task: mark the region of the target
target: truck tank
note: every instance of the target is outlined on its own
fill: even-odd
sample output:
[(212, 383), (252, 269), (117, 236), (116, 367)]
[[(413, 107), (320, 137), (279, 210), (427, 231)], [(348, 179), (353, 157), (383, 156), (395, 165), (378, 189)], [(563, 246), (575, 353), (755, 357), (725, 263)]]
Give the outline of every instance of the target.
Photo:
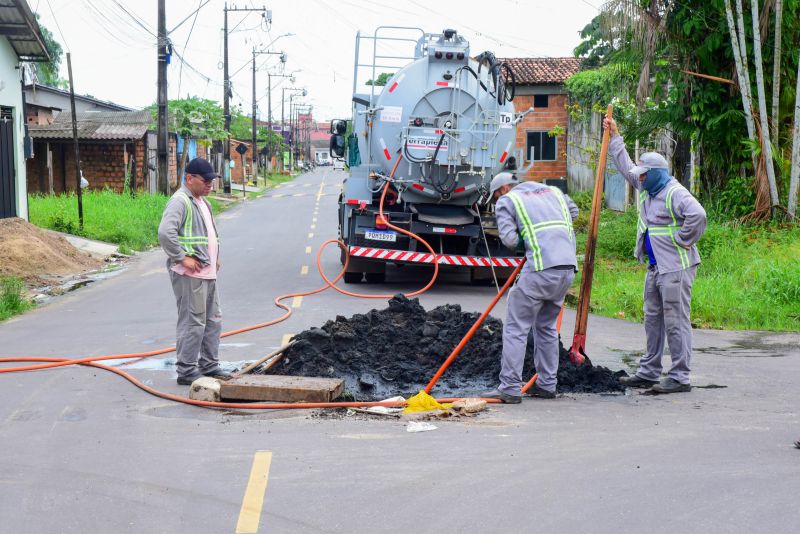
[[(433, 34), (410, 28), (381, 27), (371, 36), (356, 35), (352, 127), (345, 121), (332, 122), (332, 151), (346, 144), (350, 175), (345, 182), (340, 200), (340, 237), (348, 246), (351, 256), (345, 282), (360, 282), (364, 273), (368, 281), (383, 281), (386, 263), (432, 263), (470, 269), (474, 280), (496, 278), (498, 268), (504, 273), (518, 262), (517, 254), (502, 247), (497, 239), (493, 216), (488, 211), (488, 182), (504, 167), (512, 153), (519, 116), (513, 111), (514, 79), (512, 70), (487, 51), (472, 58), (468, 41), (452, 29)], [(417, 253), (417, 242), (387, 229), (376, 217), (379, 194), (393, 170), (389, 205), (383, 206), (391, 223), (423, 236), (438, 252), (437, 257)], [(359, 88), (359, 72), (366, 67), (371, 80), (377, 80), (381, 70), (395, 70), (384, 86), (370, 85), (368, 91)], [(379, 52), (379, 44), (413, 43), (413, 56), (403, 57)], [(364, 60), (361, 43), (366, 40), (371, 44), (371, 58)], [(385, 63), (406, 59), (408, 63), (394, 67)], [(397, 36), (400, 31), (415, 34), (415, 38)], [(345, 131), (351, 132), (345, 141)]]

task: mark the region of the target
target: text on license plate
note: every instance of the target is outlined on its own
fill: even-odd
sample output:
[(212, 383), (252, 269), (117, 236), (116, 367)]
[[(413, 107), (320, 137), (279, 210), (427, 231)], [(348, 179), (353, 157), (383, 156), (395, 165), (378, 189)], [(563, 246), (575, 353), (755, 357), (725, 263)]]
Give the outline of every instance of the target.
[(397, 237), (396, 232), (390, 231), (385, 231), (367, 230), (365, 233), (365, 238), (371, 240), (381, 241), (388, 242), (396, 242)]

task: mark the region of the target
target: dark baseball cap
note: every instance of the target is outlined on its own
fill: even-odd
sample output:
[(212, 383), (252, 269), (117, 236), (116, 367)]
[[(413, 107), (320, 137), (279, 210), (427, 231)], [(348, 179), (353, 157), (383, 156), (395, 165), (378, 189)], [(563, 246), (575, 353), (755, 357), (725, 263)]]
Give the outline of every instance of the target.
[(211, 164), (204, 158), (199, 157), (190, 161), (186, 167), (185, 172), (188, 174), (192, 174), (200, 176), (207, 181), (213, 180), (219, 177), (218, 173), (215, 172)]

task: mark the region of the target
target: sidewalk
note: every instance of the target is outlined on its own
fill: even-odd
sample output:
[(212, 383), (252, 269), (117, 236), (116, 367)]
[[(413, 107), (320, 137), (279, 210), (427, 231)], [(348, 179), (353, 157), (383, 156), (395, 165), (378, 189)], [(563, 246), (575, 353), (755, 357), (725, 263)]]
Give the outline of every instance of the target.
[(119, 247), (114, 244), (94, 240), (69, 234), (43, 228), (43, 230), (60, 236), (64, 238), (74, 247), (81, 251), (86, 252), (99, 259), (104, 259), (115, 254), (119, 254)]

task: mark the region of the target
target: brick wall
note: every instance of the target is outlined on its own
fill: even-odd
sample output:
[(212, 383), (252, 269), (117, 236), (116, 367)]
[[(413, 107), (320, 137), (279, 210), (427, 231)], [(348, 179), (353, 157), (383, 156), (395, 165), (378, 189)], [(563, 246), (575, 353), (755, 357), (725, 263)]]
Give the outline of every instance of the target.
[[(567, 95), (563, 94), (549, 94), (548, 108), (538, 108), (533, 112), (527, 115), (517, 126), (515, 148), (526, 152), (527, 131), (551, 131), (554, 127), (559, 126), (563, 128), (565, 133), (568, 126), (569, 115), (566, 109)], [(567, 153), (566, 135), (557, 135), (556, 140), (556, 161), (536, 161), (531, 169), (523, 175), (519, 174), (520, 180), (532, 180), (541, 181), (545, 179), (567, 177)], [(521, 112), (533, 106), (534, 95), (517, 95), (513, 101), (516, 112)], [(530, 156), (526, 153), (524, 161), (518, 161), (518, 168), (525, 168), (530, 162), (526, 159)]]
[[(251, 143), (245, 143), (231, 138), (230, 143), (230, 152), (231, 158), (235, 163), (235, 167), (231, 171), (231, 179), (232, 183), (242, 184), (242, 158), (244, 158), (244, 163), (246, 175), (249, 180), (252, 175), (252, 152)], [(245, 145), (248, 149), (246, 153), (242, 156), (236, 151), (236, 147), (240, 144)]]
[[(89, 189), (99, 189), (108, 188), (121, 192), (124, 188), (125, 172), (123, 142), (109, 142), (107, 143), (80, 143), (79, 147), (83, 177), (89, 181)], [(56, 194), (66, 191), (75, 191), (76, 185), (73, 143), (65, 142), (51, 142), (53, 173), (53, 189)], [(28, 191), (32, 193), (46, 193), (48, 188), (48, 172), (46, 164), (47, 143), (37, 142), (34, 147), (35, 158), (26, 161), (27, 171)], [(144, 187), (147, 172), (143, 139), (135, 142), (127, 142), (128, 157), (135, 157), (135, 164), (132, 171), (137, 189)], [(175, 172), (175, 163), (171, 162), (171, 172)]]
[[(110, 188), (119, 192), (123, 191), (125, 175), (123, 141), (115, 141), (104, 143), (81, 142), (79, 146), (83, 175), (90, 183), (89, 188), (94, 189)], [(65, 179), (67, 191), (75, 191), (74, 150), (71, 142), (60, 141), (49, 143), (52, 152), (53, 176), (53, 188), (55, 193), (65, 192)], [(32, 193), (46, 193), (48, 188), (48, 173), (46, 165), (46, 143), (37, 141), (34, 145), (35, 158), (26, 161), (28, 191)], [(133, 182), (138, 190), (146, 190), (148, 181), (146, 142), (144, 137), (134, 142), (127, 142), (128, 158), (135, 158), (131, 169)], [(173, 190), (177, 188), (178, 180), (178, 161), (176, 155), (176, 138), (172, 134), (169, 138), (168, 153), (170, 183)], [(208, 149), (198, 144), (198, 157), (208, 158)], [(236, 181), (241, 182), (241, 173)]]

